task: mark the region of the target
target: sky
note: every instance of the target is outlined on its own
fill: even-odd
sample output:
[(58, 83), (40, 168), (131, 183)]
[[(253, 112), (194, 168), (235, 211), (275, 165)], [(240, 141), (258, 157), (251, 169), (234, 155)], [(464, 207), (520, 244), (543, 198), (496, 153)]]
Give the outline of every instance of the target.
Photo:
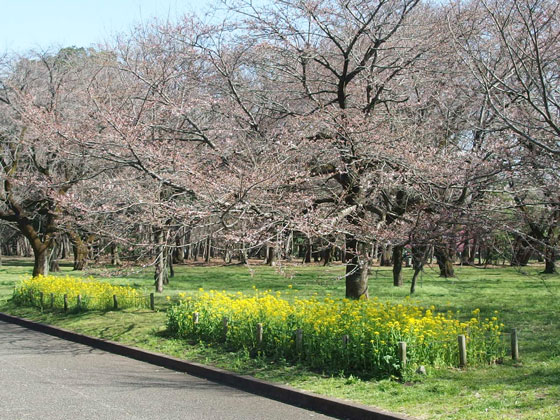
[(30, 50), (42, 51), (70, 46), (87, 47), (110, 38), (117, 33), (126, 32), (135, 24), (149, 21), (155, 17), (173, 19), (187, 12), (203, 12), (209, 1), (205, 0), (13, 0), (0, 0), (0, 53), (5, 52), (25, 53)]

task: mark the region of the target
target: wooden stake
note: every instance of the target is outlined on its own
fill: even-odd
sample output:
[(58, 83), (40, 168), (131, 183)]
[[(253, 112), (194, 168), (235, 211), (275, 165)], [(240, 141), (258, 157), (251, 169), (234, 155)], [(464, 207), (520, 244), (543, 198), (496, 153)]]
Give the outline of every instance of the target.
[(155, 310), (155, 302), (154, 293), (150, 293), (150, 308), (152, 311)]
[(262, 345), (263, 337), (263, 327), (262, 323), (257, 323), (256, 328), (256, 341), (258, 346), (260, 346)]
[(406, 342), (402, 341), (401, 341), (399, 342), (398, 343), (398, 353), (399, 359), (401, 363), (401, 367), (404, 369), (406, 367), (407, 361), (407, 355), (406, 350), (407, 352), (407, 346)]
[(302, 353), (303, 347), (303, 330), (301, 329), (297, 329), (295, 332), (296, 340), (295, 345), (296, 343), (296, 349), (297, 353)]
[(116, 310), (118, 309), (118, 300), (117, 295), (113, 295), (113, 309)]
[(516, 327), (511, 332), (511, 353), (513, 361), (518, 361), (519, 359), (518, 337), (518, 336)]
[(466, 340), (465, 335), (460, 335), (458, 336), (459, 356), (459, 367), (466, 367), (467, 363), (467, 359)]

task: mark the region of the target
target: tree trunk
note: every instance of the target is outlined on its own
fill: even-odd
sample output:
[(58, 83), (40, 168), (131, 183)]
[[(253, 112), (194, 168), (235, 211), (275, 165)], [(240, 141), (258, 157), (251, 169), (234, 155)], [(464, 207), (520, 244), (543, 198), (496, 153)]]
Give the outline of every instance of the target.
[(520, 238), (518, 238), (515, 243), (510, 264), (512, 266), (527, 266), (532, 253), (532, 250), (529, 243)]
[(239, 251), (239, 260), (240, 264), (247, 264), (248, 260), (247, 250), (246, 250), (244, 241), (243, 243), (242, 241), (241, 247)]
[(205, 252), (205, 256), (204, 257), (205, 263), (209, 263), (211, 258), (211, 239), (210, 235), (209, 235), (206, 240)]
[(230, 264), (232, 259), (231, 245), (228, 243), (226, 243), (224, 253), (224, 263), (226, 264)]
[(168, 263), (169, 271), (169, 275), (167, 279), (164, 279), (164, 284), (168, 284), (169, 282), (169, 278), (173, 278), (175, 274), (174, 267), (173, 256), (168, 252), (167, 251), (168, 257)]
[(87, 260), (88, 254), (88, 248), (86, 244), (82, 239), (78, 233), (74, 232), (68, 232), (73, 248), (74, 259), (74, 263), (73, 270), (79, 271), (84, 269)]
[(176, 246), (172, 253), (173, 263), (175, 264), (179, 264), (183, 262), (184, 260), (184, 250), (181, 243), (181, 238), (177, 235), (176, 239), (175, 240), (175, 244)]
[(49, 271), (52, 272), (60, 272), (60, 269), (58, 261), (59, 248), (58, 241), (53, 241), (53, 245), (48, 257), (49, 261), (48, 260)]
[(119, 248), (117, 245), (113, 244), (111, 246), (111, 265), (116, 266), (120, 266), (121, 264)]
[(309, 263), (311, 262), (312, 250), (312, 243), (311, 238), (308, 237), (306, 247), (304, 261), (305, 263)]
[(414, 273), (411, 282), (410, 294), (414, 294), (418, 275), (422, 271), (422, 267), (418, 268), (414, 268)]
[(410, 294), (414, 294), (415, 292), (416, 284), (418, 276), (422, 271), (424, 266), (427, 259), (427, 255), (430, 250), (424, 245), (419, 245), (415, 246), (412, 246), (411, 252), (412, 254), (412, 263), (414, 272), (411, 283)]
[(284, 251), (285, 257), (288, 262), (292, 261), (293, 248), (293, 231), (290, 231), (287, 239), (285, 244)]
[(404, 246), (400, 245), (396, 245), (393, 249), (393, 282), (394, 286), (399, 287), (403, 285), (402, 269), (403, 261), (403, 254)]
[(556, 258), (556, 253), (554, 249), (551, 249), (545, 253), (544, 260), (545, 258), (545, 268), (543, 272), (543, 274), (555, 274), (556, 272), (556, 268), (555, 264)]
[(346, 240), (347, 259), (346, 268), (346, 297), (352, 299), (359, 299), (363, 297), (368, 298), (368, 270), (369, 262), (363, 252), (364, 244), (360, 243), (357, 239), (349, 236)]
[(158, 244), (158, 254), (156, 258), (155, 265), (155, 271), (154, 276), (156, 292), (160, 293), (163, 292), (163, 288), (164, 284), (168, 283), (167, 262), (167, 258), (163, 241), (163, 231), (159, 228), (154, 235), (155, 243)]
[(33, 278), (39, 275), (48, 276), (48, 247), (44, 245), (40, 247), (33, 247), (34, 259)]
[(449, 278), (454, 276), (454, 272), (453, 261), (449, 251), (445, 245), (441, 246), (435, 246), (434, 250), (434, 254), (436, 258), (437, 263), (440, 270), (440, 277)]
[(392, 245), (384, 245), (382, 249), (382, 251), (380, 261), (380, 266), (392, 266), (392, 259), (393, 249)]
[(332, 261), (333, 248), (332, 245), (327, 245), (325, 249), (323, 251), (323, 257), (322, 255), (323, 261), (323, 266), (331, 265), (330, 264)]
[(275, 244), (267, 243), (266, 247), (266, 256), (267, 254), (266, 260), (266, 264), (270, 266), (272, 266), (276, 265), (276, 248)]

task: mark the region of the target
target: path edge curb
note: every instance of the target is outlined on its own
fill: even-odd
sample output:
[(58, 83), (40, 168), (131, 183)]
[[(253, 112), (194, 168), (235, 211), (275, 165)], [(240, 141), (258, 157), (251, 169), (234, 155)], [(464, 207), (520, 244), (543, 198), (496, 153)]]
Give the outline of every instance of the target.
[(58, 327), (41, 323), (0, 312), (0, 321), (16, 324), (29, 329), (70, 341), (86, 345), (111, 353), (123, 356), (169, 369), (182, 372), (229, 386), (244, 391), (295, 406), (342, 419), (355, 420), (414, 420), (413, 418), (338, 399), (301, 391), (289, 386), (276, 384), (245, 375), (241, 375), (222, 369), (205, 365), (150, 351), (78, 333)]

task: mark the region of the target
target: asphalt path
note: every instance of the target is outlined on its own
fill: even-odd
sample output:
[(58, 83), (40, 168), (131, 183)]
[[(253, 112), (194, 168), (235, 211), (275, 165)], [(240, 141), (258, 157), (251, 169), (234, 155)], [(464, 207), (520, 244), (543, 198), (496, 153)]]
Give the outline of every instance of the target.
[(195, 377), (106, 352), (0, 321), (0, 419), (12, 420), (27, 419), (60, 419), (64, 418), (95, 419), (185, 419), (208, 420), (220, 419), (259, 420), (277, 419), (286, 420), (313, 419), (328, 419), (332, 418)]

